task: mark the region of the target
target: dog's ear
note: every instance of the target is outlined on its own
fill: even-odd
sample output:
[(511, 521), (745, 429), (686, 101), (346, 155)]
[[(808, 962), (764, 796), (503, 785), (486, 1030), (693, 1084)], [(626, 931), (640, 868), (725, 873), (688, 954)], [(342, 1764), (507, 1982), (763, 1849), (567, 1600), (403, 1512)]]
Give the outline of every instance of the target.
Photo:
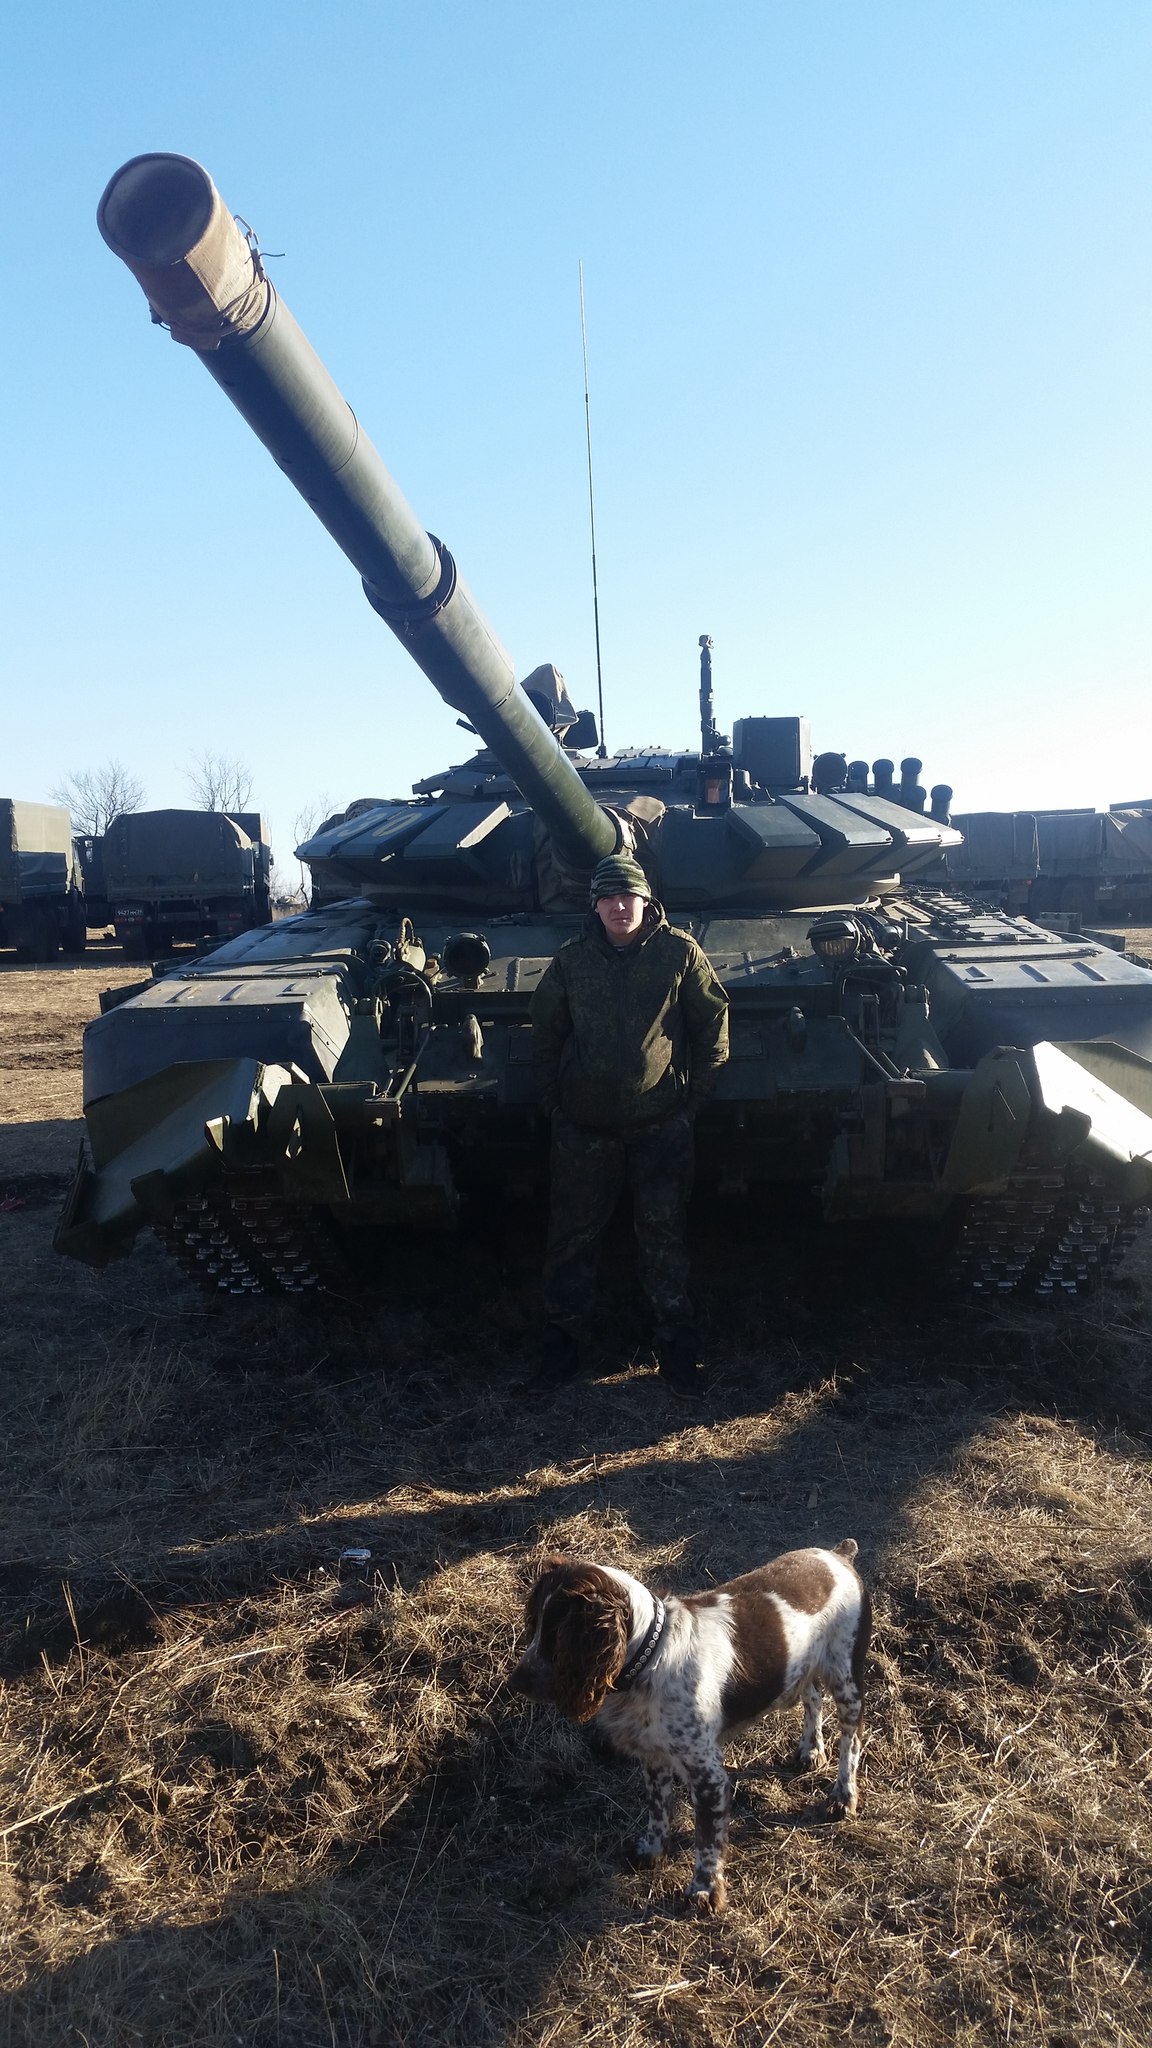
[(558, 1596), (564, 1603), (551, 1661), (554, 1697), (558, 1709), (580, 1724), (589, 1720), (600, 1710), (611, 1684), (624, 1665), (627, 1650), (629, 1602), (622, 1588), (607, 1580), (582, 1584)]
[(525, 1629), (529, 1640), (535, 1635), (544, 1603), (555, 1590), (567, 1568), (568, 1561), (556, 1555), (548, 1554), (541, 1562), (537, 1573), (527, 1593), (525, 1604)]

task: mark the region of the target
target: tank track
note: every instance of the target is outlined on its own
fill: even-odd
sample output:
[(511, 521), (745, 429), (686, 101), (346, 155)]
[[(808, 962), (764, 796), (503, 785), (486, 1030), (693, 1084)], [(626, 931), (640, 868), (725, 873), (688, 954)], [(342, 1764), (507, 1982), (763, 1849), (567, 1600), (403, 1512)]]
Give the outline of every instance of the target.
[[(1106, 1268), (1125, 1251), (1150, 1213), (1146, 1207), (1125, 1211), (1109, 1193), (1105, 1177), (1025, 1167), (1013, 1174), (1003, 1195), (969, 1203), (946, 1269), (947, 1282), (980, 1299), (1057, 1299), (1093, 1294)], [(280, 1293), (300, 1296), (325, 1285), (327, 1257), (312, 1213), (272, 1196), (229, 1195), (221, 1191), (182, 1200), (169, 1220), (153, 1223), (155, 1235), (189, 1276), (206, 1289), (235, 1295)]]
[(170, 1219), (153, 1223), (154, 1233), (184, 1271), (203, 1287), (232, 1295), (280, 1293), (299, 1296), (324, 1285), (325, 1259), (311, 1211), (286, 1203), (274, 1196), (232, 1195), (220, 1191), (183, 1199)]
[(1094, 1293), (1106, 1268), (1128, 1248), (1150, 1211), (1146, 1208), (1125, 1210), (1109, 1191), (1104, 1176), (1023, 1165), (1013, 1174), (1003, 1195), (970, 1202), (948, 1267), (949, 1280), (980, 1299), (1028, 1298), (1038, 1300), (1085, 1296)]

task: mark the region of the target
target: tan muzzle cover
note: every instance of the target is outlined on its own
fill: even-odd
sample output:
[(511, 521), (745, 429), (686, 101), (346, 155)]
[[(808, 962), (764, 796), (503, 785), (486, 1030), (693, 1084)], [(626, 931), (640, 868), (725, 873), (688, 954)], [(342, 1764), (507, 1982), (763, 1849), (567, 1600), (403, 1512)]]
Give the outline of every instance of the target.
[(137, 278), (147, 297), (154, 320), (168, 327), (174, 338), (200, 352), (213, 352), (222, 341), (251, 332), (265, 316), (271, 292), (257, 249), (224, 204), (208, 173), (189, 157), (153, 154), (134, 158), (114, 175), (101, 199), (97, 217), (101, 235)]

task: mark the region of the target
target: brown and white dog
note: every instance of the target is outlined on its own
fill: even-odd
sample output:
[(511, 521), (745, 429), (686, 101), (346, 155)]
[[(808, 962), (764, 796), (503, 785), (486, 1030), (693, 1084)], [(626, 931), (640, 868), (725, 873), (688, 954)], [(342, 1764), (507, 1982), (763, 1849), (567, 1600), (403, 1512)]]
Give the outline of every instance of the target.
[(722, 1870), (731, 1794), (721, 1748), (728, 1737), (765, 1713), (803, 1703), (804, 1720), (796, 1762), (805, 1769), (826, 1759), (822, 1733), (823, 1693), (834, 1699), (840, 1731), (839, 1770), (823, 1812), (834, 1820), (856, 1811), (864, 1664), (872, 1627), (869, 1595), (852, 1565), (858, 1546), (849, 1538), (834, 1548), (792, 1551), (734, 1581), (682, 1598), (660, 1599), (627, 1572), (590, 1563), (548, 1559), (527, 1598), (525, 1649), (508, 1682), (513, 1690), (555, 1706), (578, 1723), (595, 1722), (614, 1748), (641, 1761), (648, 1800), (648, 1826), (627, 1850), (640, 1867), (653, 1866), (665, 1852), (675, 1784), (685, 1784), (695, 1808), (695, 1866), (686, 1896), (695, 1912), (722, 1912), (727, 1896)]

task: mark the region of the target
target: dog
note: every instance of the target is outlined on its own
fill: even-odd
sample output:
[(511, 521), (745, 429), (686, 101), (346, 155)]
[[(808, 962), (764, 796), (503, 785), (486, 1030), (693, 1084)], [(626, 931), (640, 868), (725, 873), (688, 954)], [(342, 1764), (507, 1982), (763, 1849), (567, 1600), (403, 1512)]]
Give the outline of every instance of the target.
[(508, 1681), (511, 1690), (555, 1707), (578, 1723), (592, 1722), (615, 1750), (640, 1760), (648, 1801), (647, 1826), (626, 1849), (636, 1867), (653, 1868), (666, 1850), (675, 1784), (685, 1784), (695, 1809), (695, 1865), (685, 1897), (689, 1910), (703, 1915), (722, 1913), (728, 1900), (723, 1868), (732, 1790), (721, 1745), (761, 1715), (803, 1703), (803, 1725), (796, 1761), (802, 1770), (824, 1761), (823, 1694), (827, 1689), (835, 1705), (840, 1731), (839, 1770), (823, 1815), (837, 1820), (857, 1810), (865, 1659), (872, 1631), (870, 1598), (852, 1563), (859, 1546), (850, 1538), (833, 1548), (794, 1550), (726, 1584), (682, 1598), (659, 1598), (622, 1569), (554, 1557), (547, 1559), (527, 1598), (524, 1650)]

